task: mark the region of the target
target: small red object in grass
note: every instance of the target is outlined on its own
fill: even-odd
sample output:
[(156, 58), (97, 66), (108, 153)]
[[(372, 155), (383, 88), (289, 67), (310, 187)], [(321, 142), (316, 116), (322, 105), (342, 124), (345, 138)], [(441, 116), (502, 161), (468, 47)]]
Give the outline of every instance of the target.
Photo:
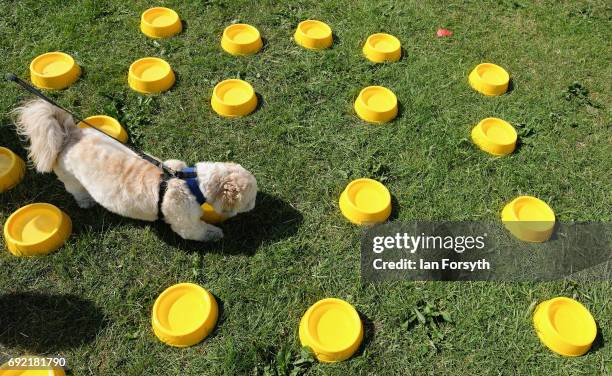
[(449, 37), (453, 35), (453, 32), (447, 29), (443, 28), (439, 28), (437, 31), (437, 37)]

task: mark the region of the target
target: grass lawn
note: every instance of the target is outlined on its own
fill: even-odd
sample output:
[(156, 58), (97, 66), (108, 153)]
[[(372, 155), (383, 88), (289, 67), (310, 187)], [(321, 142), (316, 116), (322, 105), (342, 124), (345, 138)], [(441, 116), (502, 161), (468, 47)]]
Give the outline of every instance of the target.
[[(166, 226), (123, 219), (100, 208), (81, 210), (53, 174), (35, 174), (30, 168), (22, 184), (0, 196), (0, 223), (21, 205), (41, 201), (55, 204), (69, 214), (74, 224), (73, 236), (60, 251), (41, 258), (16, 258), (0, 245), (0, 358), (33, 353), (65, 356), (72, 375), (238, 375), (256, 374), (369, 375), (603, 375), (612, 373), (612, 286), (610, 282), (497, 283), (407, 282), (361, 284), (359, 269), (361, 228), (349, 224), (339, 212), (337, 200), (345, 185), (354, 178), (369, 177), (385, 182), (397, 202), (395, 220), (497, 220), (502, 206), (520, 194), (534, 195), (550, 203), (560, 221), (612, 221), (611, 45), (610, 6), (604, 1), (567, 2), (512, 0), (467, 2), (375, 1), (305, 1), (289, 5), (279, 1), (1, 1), (0, 6), (0, 70), (28, 78), (29, 61), (41, 53), (58, 50), (71, 54), (83, 68), (83, 76), (68, 89), (52, 94), (60, 103), (85, 116), (103, 113), (118, 117), (127, 128), (132, 143), (157, 156), (189, 161), (234, 160), (254, 172), (261, 190), (256, 209), (223, 224), (227, 240), (212, 245), (180, 241)], [(201, 344), (185, 349), (170, 348), (157, 340), (150, 329), (150, 312), (156, 296), (172, 283), (192, 281), (210, 290), (222, 305), (216, 330)], [(352, 303), (362, 315), (366, 330), (364, 345), (354, 358), (334, 365), (311, 362), (301, 352), (297, 334), (299, 318), (312, 303), (324, 297), (339, 297)], [(580, 358), (561, 358), (541, 345), (532, 328), (530, 310), (535, 302), (560, 295), (574, 297), (590, 308), (603, 334), (594, 349)], [(208, 104), (215, 83), (236, 76), (250, 82), (261, 97), (261, 106), (250, 116), (234, 120), (219, 118)], [(516, 126), (522, 143), (515, 154), (494, 159), (472, 145), (469, 131), (482, 117), (501, 117)], [(160, 95), (143, 96), (127, 86), (127, 69), (134, 60), (146, 56), (162, 57), (169, 62), (179, 77), (173, 89)], [(358, 120), (351, 107), (361, 87), (380, 84), (394, 91), (402, 105), (399, 117), (388, 125), (374, 126)], [(154, 4), (174, 8), (185, 22), (184, 31), (176, 37), (155, 42), (139, 32), (139, 14)], [(237, 58), (220, 50), (222, 28), (237, 20), (257, 26), (265, 40), (264, 50), (254, 56)], [(475, 65), (488, 60), (507, 68), (512, 78), (512, 91), (500, 97), (489, 98), (472, 91), (466, 77)], [(400, 38), (405, 56), (397, 63), (374, 65), (361, 56), (361, 46), (369, 34), (384, 31)], [(333, 48), (316, 53), (297, 46), (291, 38), (298, 21), (309, 18), (324, 20), (334, 29)], [(8, 112), (29, 95), (4, 81), (0, 85), (0, 143), (25, 157), (24, 144), (17, 139)], [(414, 309), (425, 302), (450, 313), (452, 321), (441, 324), (439, 336), (423, 325), (405, 325)], [(435, 38), (437, 27), (447, 27), (456, 33), (450, 38)]]

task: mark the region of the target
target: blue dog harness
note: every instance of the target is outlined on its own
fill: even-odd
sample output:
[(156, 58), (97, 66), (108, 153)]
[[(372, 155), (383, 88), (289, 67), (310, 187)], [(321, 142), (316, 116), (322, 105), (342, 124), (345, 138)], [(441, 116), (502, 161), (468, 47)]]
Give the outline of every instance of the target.
[(195, 196), (196, 200), (200, 206), (206, 202), (206, 199), (199, 187), (198, 182), (197, 175), (195, 167), (187, 167), (178, 172), (173, 176), (165, 172), (164, 172), (161, 179), (159, 187), (158, 206), (158, 219), (163, 219), (162, 206), (163, 198), (167, 190), (168, 180), (172, 178), (177, 178), (185, 181), (191, 193)]
[(206, 198), (201, 191), (198, 184), (197, 175), (195, 167), (187, 167), (179, 171), (177, 177), (185, 181), (189, 188), (191, 192), (195, 197), (197, 201), (200, 206), (206, 202)]

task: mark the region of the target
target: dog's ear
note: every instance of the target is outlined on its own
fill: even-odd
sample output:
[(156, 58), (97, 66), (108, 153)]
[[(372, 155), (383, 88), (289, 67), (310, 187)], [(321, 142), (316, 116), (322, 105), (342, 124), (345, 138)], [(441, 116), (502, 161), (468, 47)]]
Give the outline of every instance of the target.
[(234, 208), (239, 199), (240, 189), (234, 180), (226, 180), (222, 185), (220, 198), (221, 196), (222, 205), (224, 208), (229, 209)]

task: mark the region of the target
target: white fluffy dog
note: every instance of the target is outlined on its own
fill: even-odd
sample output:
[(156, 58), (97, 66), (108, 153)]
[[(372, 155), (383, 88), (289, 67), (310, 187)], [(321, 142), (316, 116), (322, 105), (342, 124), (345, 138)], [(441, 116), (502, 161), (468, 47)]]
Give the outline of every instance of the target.
[[(163, 175), (160, 169), (142, 158), (119, 142), (93, 129), (77, 127), (71, 115), (61, 109), (42, 100), (34, 100), (15, 110), (17, 117), (17, 131), (30, 140), (29, 156), (38, 172), (54, 172), (64, 184), (67, 191), (73, 195), (80, 207), (89, 208), (97, 202), (110, 211), (123, 216), (149, 221), (154, 221), (161, 217), (171, 226), (172, 230), (185, 239), (206, 241), (223, 238), (223, 230), (201, 220), (202, 210), (196, 198), (184, 180), (177, 178), (167, 179), (167, 189), (160, 199), (160, 185)], [(257, 190), (256, 177), (236, 163), (202, 162), (196, 164), (197, 185), (209, 204), (220, 214), (231, 216), (254, 209)], [(187, 166), (183, 161), (169, 160), (163, 163), (174, 170), (181, 170)]]

